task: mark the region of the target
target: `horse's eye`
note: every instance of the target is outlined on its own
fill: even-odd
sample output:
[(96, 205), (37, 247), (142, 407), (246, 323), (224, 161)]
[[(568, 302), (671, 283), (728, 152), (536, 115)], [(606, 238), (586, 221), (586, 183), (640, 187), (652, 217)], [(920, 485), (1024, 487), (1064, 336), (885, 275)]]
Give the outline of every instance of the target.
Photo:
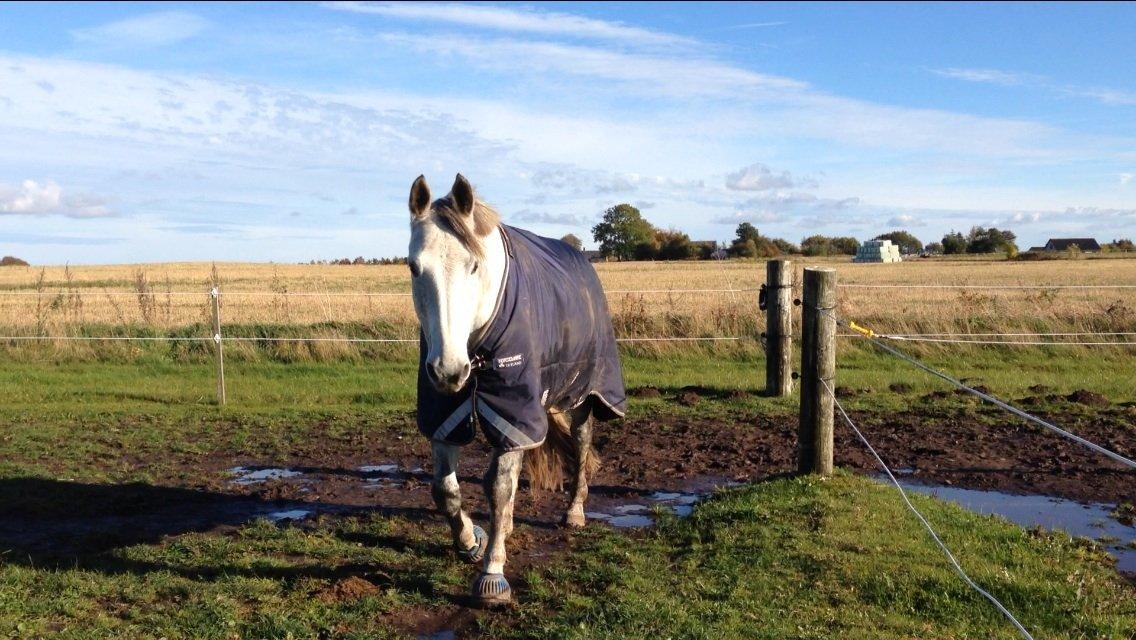
[(474, 261), (470, 274), (475, 274), (477, 271), (479, 267), (479, 262)]
[(412, 277), (418, 277), (421, 273), (419, 265), (416, 261), (410, 261), (409, 266)]

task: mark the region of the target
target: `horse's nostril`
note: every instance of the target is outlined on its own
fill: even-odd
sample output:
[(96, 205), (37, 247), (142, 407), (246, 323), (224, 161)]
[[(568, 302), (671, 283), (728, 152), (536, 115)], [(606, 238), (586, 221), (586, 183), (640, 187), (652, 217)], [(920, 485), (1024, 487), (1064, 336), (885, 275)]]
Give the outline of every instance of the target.
[(436, 359), (426, 363), (426, 367), (427, 373), (429, 377), (436, 381), (440, 381), (441, 377), (439, 373), (438, 368), (440, 360)]

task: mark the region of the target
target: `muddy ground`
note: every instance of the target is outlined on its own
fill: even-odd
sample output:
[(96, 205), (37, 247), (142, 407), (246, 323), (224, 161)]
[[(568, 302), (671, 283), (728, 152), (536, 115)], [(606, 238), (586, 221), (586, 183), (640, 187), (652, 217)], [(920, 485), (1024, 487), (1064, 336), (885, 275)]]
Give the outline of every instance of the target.
[[(436, 521), (429, 490), (430, 448), (407, 424), (399, 437), (308, 441), (282, 462), (218, 456), (187, 460), (179, 478), (160, 478), (153, 484), (102, 485), (38, 479), (7, 480), (3, 492), (6, 512), (0, 520), (0, 548), (10, 549), (9, 558), (24, 558), (36, 565), (72, 566), (78, 560), (129, 544), (158, 542), (167, 536), (193, 531), (225, 531), (257, 517), (300, 521), (311, 513), (364, 513), (372, 511)], [(899, 413), (850, 412), (887, 463), (911, 480), (968, 488), (1056, 496), (1087, 502), (1133, 502), (1136, 485), (1134, 473), (1094, 452), (1002, 412), (958, 398), (913, 398), (914, 409)], [(764, 415), (740, 408), (712, 418), (687, 412), (662, 419), (635, 418), (599, 426), (595, 442), (605, 462), (592, 484), (588, 512), (599, 515), (593, 521), (636, 524), (653, 504), (663, 504), (680, 511), (693, 496), (732, 482), (753, 482), (795, 470), (796, 418)], [(1038, 414), (1082, 436), (1129, 457), (1136, 456), (1136, 407), (1089, 406), (1093, 398), (1038, 397), (1018, 402), (1039, 407)], [(571, 535), (555, 526), (568, 502), (564, 493), (534, 492), (522, 486), (516, 507), (517, 521), (527, 524), (510, 542), (510, 575), (572, 545)], [(463, 450), (461, 481), (465, 503), (480, 523), (487, 519), (479, 482), (490, 452), (478, 442)], [(468, 625), (473, 614), (456, 605), (441, 611), (423, 612), (394, 623), (410, 632), (425, 633)], [(874, 460), (837, 416), (836, 465), (872, 475), (879, 472)], [(739, 400), (707, 389), (688, 389), (663, 396), (662, 401), (691, 405)], [(355, 589), (357, 575), (335, 588)], [(840, 396), (854, 399), (856, 390), (840, 389)], [(649, 389), (637, 391), (644, 398), (656, 394)]]

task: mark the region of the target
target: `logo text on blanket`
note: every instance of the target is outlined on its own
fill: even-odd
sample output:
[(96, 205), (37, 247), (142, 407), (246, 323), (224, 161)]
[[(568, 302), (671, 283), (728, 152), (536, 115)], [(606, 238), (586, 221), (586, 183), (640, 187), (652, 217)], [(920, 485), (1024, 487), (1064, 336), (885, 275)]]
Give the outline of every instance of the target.
[(515, 355), (498, 358), (496, 359), (497, 369), (501, 369), (523, 365), (523, 354), (515, 354)]

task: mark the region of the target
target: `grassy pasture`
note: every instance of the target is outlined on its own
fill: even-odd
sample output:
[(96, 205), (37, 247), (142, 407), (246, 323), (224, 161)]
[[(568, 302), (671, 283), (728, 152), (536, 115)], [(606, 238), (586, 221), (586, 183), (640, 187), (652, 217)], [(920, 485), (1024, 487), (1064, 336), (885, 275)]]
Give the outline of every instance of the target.
[[(827, 482), (785, 479), (723, 492), (682, 521), (664, 517), (659, 530), (628, 534), (593, 526), (573, 540), (573, 550), (521, 575), (524, 599), (508, 616), (479, 616), (473, 629), (488, 637), (1012, 638), (1014, 632), (985, 602), (966, 591), (889, 489), (848, 474)], [(110, 485), (132, 482), (197, 486), (201, 479), (184, 475), (180, 463), (220, 454), (283, 462), (318, 430), (338, 439), (412, 437), (414, 345), (227, 344), (228, 407), (213, 406), (213, 370), (207, 344), (49, 342), (6, 345), (0, 353), (0, 484), (14, 491), (29, 479)], [(473, 574), (447, 557), (441, 522), (378, 516), (326, 516), (302, 527), (255, 522), (218, 533), (183, 533), (155, 543), (114, 548), (79, 567), (36, 566), (0, 553), (0, 636), (96, 638), (403, 638), (409, 631), (390, 620), (449, 606)], [(1135, 637), (1136, 595), (1090, 541), (1030, 532), (923, 497), (914, 497), (975, 577), (1006, 602), (1040, 638)], [(661, 422), (749, 413), (792, 415), (797, 399), (762, 398), (764, 363), (757, 340), (756, 291), (714, 296), (611, 293), (621, 335), (747, 335), (740, 345), (624, 347), (627, 384), (674, 390), (686, 385), (748, 391), (752, 397), (686, 408), (664, 400), (634, 399), (632, 410)], [(7, 335), (208, 335), (205, 292), (215, 277), (210, 264), (0, 269), (0, 291), (41, 291), (50, 295), (0, 297), (0, 324)], [(413, 337), (413, 313), (406, 297), (287, 296), (283, 293), (404, 292), (408, 284), (404, 267), (217, 264), (228, 335)], [(840, 313), (886, 332), (1136, 330), (1136, 313), (1126, 291), (842, 289)], [(948, 372), (984, 384), (999, 397), (1021, 398), (1040, 383), (1059, 395), (1086, 388), (1119, 403), (1134, 403), (1133, 348), (902, 346)], [(857, 265), (835, 260), (841, 282), (876, 284), (1135, 284), (1136, 260), (1084, 260), (1058, 262), (914, 261), (898, 265)], [(845, 340), (839, 356), (837, 384), (863, 391), (843, 401), (852, 409), (887, 414), (944, 385), (869, 347)], [(765, 278), (761, 262), (599, 264), (598, 269), (608, 290), (694, 288), (753, 289)], [(342, 579), (364, 574), (370, 587), (342, 598)], [(906, 394), (887, 392), (893, 382), (911, 385)], [(267, 292), (241, 298), (236, 291)]]

